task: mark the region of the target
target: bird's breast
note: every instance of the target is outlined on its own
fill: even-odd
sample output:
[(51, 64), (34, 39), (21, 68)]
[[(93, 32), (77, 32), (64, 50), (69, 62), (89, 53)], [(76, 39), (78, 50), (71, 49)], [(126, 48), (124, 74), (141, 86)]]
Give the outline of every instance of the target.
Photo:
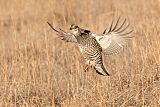
[(81, 53), (84, 53), (87, 48), (88, 47), (80, 44), (79, 45), (79, 49)]

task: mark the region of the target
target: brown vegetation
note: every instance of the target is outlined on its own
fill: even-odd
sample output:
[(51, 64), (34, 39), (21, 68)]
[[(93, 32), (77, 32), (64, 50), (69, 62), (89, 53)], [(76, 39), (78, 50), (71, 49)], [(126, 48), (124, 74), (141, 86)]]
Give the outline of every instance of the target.
[[(53, 106), (62, 107), (111, 107), (130, 106), (135, 107), (150, 106), (155, 107), (160, 106), (160, 17), (160, 0), (1, 0), (0, 3), (0, 107), (55, 107)], [(49, 27), (46, 22), (48, 21), (67, 30), (70, 24), (75, 23), (84, 28), (100, 33), (110, 24), (113, 18), (120, 16), (127, 18), (134, 30), (133, 34), (135, 37), (125, 48), (122, 53), (111, 56), (105, 57), (105, 64), (108, 69), (110, 69), (111, 76), (109, 77), (100, 76), (91, 70), (88, 72), (83, 72), (83, 62), (82, 57), (77, 48), (77, 46), (71, 43), (66, 43), (60, 40), (57, 36)]]

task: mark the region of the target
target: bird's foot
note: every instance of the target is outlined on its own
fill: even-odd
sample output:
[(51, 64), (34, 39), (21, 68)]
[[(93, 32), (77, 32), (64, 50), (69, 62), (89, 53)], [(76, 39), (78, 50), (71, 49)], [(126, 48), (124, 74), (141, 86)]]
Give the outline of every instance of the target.
[(88, 71), (89, 67), (91, 67), (91, 65), (89, 64), (85, 64), (84, 66), (84, 70), (85, 72)]

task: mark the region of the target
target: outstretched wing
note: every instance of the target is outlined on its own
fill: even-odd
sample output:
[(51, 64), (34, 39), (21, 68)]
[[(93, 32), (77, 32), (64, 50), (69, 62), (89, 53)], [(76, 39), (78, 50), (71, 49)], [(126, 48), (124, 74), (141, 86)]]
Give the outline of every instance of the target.
[(56, 32), (57, 32), (57, 33), (61, 39), (66, 41), (67, 42), (77, 42), (77, 40), (73, 34), (69, 33), (66, 32), (59, 28), (59, 30), (55, 29), (49, 22), (47, 22), (48, 24), (52, 29), (53, 30)]
[(99, 36), (95, 36), (96, 39), (101, 46), (103, 50), (103, 52), (105, 55), (109, 55), (117, 53), (121, 51), (126, 43), (127, 43), (127, 41), (131, 39), (132, 37), (133, 39), (133, 36), (129, 36), (129, 34), (131, 34), (133, 30), (128, 30), (129, 24), (126, 24), (126, 19), (120, 24), (119, 25), (120, 18), (121, 17), (119, 17), (116, 23), (115, 24), (114, 26), (113, 24), (113, 20), (112, 23), (107, 33), (106, 34), (107, 29), (105, 29), (103, 33), (104, 35)]

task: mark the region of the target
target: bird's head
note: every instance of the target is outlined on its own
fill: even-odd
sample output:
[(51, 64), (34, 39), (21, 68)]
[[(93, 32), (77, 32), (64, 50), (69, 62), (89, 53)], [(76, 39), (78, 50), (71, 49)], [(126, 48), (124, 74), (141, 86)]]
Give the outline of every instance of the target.
[(73, 24), (71, 25), (69, 30), (70, 30), (72, 34), (77, 35), (79, 32), (79, 27), (77, 25)]

